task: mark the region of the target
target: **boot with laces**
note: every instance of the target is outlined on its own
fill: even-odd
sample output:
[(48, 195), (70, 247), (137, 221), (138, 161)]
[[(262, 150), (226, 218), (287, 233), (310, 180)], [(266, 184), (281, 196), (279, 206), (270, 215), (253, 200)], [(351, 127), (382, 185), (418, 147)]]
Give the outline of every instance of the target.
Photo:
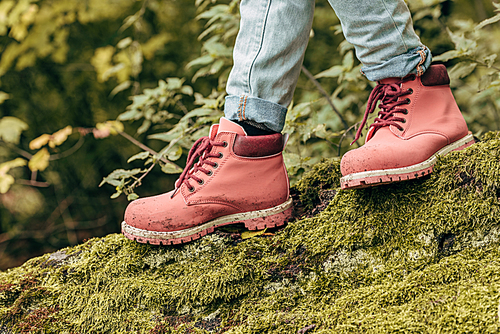
[(454, 150), (460, 150), (474, 143), (474, 138), (468, 131), (465, 121), (450, 90), (448, 74), (444, 65), (432, 65), (421, 77), (411, 74), (403, 78), (392, 78), (381, 80), (371, 93), (365, 114), (354, 141), (358, 139), (370, 113), (374, 112), (377, 102), (382, 101), (379, 105), (380, 111), (373, 124), (369, 127), (364, 146), (346, 153), (341, 160), (341, 189), (361, 188), (422, 177), (431, 173), (438, 156), (446, 154)]
[(246, 136), (243, 127), (222, 117), (219, 125), (212, 126), (209, 137), (200, 138), (189, 152), (186, 167), (175, 184), (175, 190), (165, 194), (136, 200), (128, 205), (122, 225), (122, 232), (128, 238), (139, 242), (160, 245), (178, 244), (191, 241), (213, 232), (216, 227), (242, 222), (250, 230), (269, 228), (284, 225), (292, 213), (292, 202), (289, 192), (289, 182), (283, 159), (282, 152), (286, 139), (281, 133), (259, 136)]

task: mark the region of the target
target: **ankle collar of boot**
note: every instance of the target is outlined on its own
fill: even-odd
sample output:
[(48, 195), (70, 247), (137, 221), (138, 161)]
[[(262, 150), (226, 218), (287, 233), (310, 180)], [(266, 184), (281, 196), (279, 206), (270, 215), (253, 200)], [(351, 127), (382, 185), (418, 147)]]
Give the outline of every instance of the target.
[(421, 77), (421, 83), (425, 86), (450, 85), (450, 80), (445, 66), (441, 64), (436, 64), (430, 66), (427, 70)]
[(258, 136), (241, 136), (237, 135), (234, 142), (233, 151), (236, 155), (244, 157), (262, 157), (274, 155), (279, 153), (283, 151), (284, 142), (283, 135), (279, 133), (275, 133), (277, 134)]

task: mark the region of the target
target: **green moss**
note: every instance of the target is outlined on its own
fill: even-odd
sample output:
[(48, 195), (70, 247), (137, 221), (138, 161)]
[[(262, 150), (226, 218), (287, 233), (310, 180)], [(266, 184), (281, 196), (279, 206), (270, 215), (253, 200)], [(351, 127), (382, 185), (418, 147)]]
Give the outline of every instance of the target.
[(299, 198), (306, 210), (312, 210), (320, 201), (322, 192), (329, 189), (334, 188), (339, 184), (339, 180), (341, 175), (340, 171), (339, 158), (334, 158), (329, 160), (325, 160), (315, 165), (308, 171), (304, 174), (302, 179), (298, 181), (292, 190), (296, 190), (299, 194)]
[(481, 142), (460, 152), (454, 152), (439, 160), (432, 175), (425, 179), (361, 190), (343, 191), (337, 188), (340, 173), (338, 160), (325, 161), (315, 166), (295, 187), (299, 200), (310, 210), (321, 201), (324, 191), (335, 195), (325, 210), (311, 217), (297, 220), (272, 237), (257, 237), (236, 243), (222, 232), (183, 246), (161, 247), (138, 244), (118, 235), (112, 235), (30, 260), (22, 266), (0, 273), (0, 329), (29, 333), (100, 333), (104, 332), (185, 333), (225, 332), (230, 333), (295, 333), (303, 328), (308, 333), (411, 332), (482, 333), (499, 331), (500, 267), (500, 133), (487, 133)]

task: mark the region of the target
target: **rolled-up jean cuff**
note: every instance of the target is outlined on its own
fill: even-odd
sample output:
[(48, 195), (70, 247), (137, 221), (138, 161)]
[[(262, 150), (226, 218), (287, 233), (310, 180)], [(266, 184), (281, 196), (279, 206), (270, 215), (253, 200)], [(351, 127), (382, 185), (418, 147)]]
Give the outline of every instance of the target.
[(224, 109), (225, 117), (232, 121), (237, 121), (250, 120), (264, 125), (271, 130), (278, 132), (282, 132), (285, 122), (287, 109), (279, 104), (262, 99), (245, 95), (238, 96), (234, 95), (228, 95), (225, 99), (225, 105)]
[(401, 78), (411, 73), (417, 74), (419, 76), (423, 74), (429, 67), (432, 60), (432, 56), (430, 50), (424, 46), (419, 46), (405, 53), (392, 58), (380, 64), (372, 66), (363, 66), (361, 70), (364, 75), (371, 81), (377, 81), (388, 78)]

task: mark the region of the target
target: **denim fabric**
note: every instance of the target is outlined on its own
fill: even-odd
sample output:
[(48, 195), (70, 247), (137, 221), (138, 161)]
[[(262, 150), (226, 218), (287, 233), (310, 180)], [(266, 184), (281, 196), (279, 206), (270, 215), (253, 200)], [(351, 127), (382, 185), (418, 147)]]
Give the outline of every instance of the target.
[(356, 56), (363, 65), (362, 71), (369, 80), (376, 81), (392, 77), (403, 77), (410, 73), (423, 74), (430, 64), (432, 58), (429, 49), (424, 46), (414, 31), (410, 11), (403, 0), (351, 0), (347, 1), (335, 0), (328, 0), (341, 22), (345, 38), (355, 46)]
[[(241, 17), (240, 28), (233, 53), (234, 65), (228, 80), (225, 110), (226, 119), (235, 120), (249, 120), (262, 124), (271, 130), (280, 132), (283, 128), (287, 110), (293, 96), (311, 29), (314, 10), (314, 0), (242, 0), (240, 6)], [(422, 45), (413, 28), (410, 12), (403, 0), (329, 0), (341, 22), (346, 39), (355, 47), (356, 55), (363, 65), (362, 71), (369, 80), (375, 81), (390, 77), (403, 77), (410, 73), (423, 74), (430, 64), (431, 56), (429, 49)]]

